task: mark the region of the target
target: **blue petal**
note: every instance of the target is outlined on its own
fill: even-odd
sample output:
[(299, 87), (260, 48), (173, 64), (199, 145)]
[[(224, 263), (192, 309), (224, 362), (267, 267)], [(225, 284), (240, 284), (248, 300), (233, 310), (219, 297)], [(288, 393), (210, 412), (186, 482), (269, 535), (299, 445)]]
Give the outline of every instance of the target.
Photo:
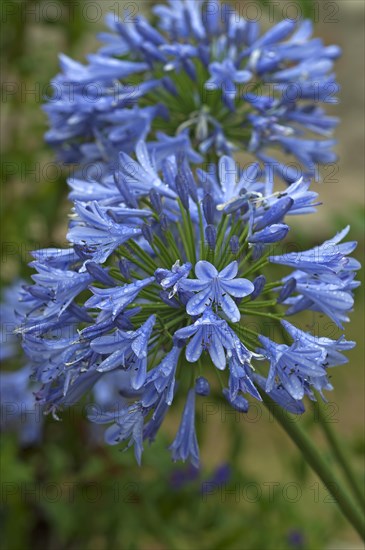
[(233, 261), (222, 270), (219, 273), (219, 278), (222, 279), (232, 279), (237, 276), (238, 268), (238, 263), (237, 261)]
[(186, 310), (189, 315), (195, 316), (203, 313), (207, 306), (209, 306), (210, 300), (212, 297), (212, 289), (210, 284), (209, 286), (195, 295), (190, 298), (186, 306)]
[(240, 313), (238, 308), (236, 304), (233, 299), (228, 295), (230, 294), (222, 294), (220, 301), (220, 307), (221, 305), (223, 311), (232, 322), (238, 322), (240, 319)]
[(147, 356), (142, 359), (137, 361), (137, 363), (132, 367), (131, 372), (132, 370), (131, 382), (132, 388), (136, 390), (140, 389), (144, 384), (146, 379), (147, 369)]
[(220, 370), (224, 370), (226, 365), (226, 359), (223, 346), (220, 340), (214, 332), (210, 342), (209, 349), (209, 353), (213, 363)]
[(186, 348), (186, 358), (189, 362), (193, 363), (197, 361), (200, 357), (202, 353), (203, 349), (202, 340), (202, 330), (200, 329), (189, 342)]
[(218, 271), (210, 262), (202, 260), (195, 265), (195, 273), (198, 278), (205, 281), (210, 281), (214, 278), (218, 277)]
[(252, 282), (247, 279), (241, 278), (236, 278), (238, 279), (220, 281), (220, 286), (224, 291), (237, 298), (241, 298), (251, 294), (255, 288)]
[[(179, 289), (187, 291), (195, 292), (203, 290), (211, 286), (211, 281), (205, 281), (197, 279), (182, 279), (178, 284)], [(163, 282), (162, 280), (161, 284), (161, 286)]]

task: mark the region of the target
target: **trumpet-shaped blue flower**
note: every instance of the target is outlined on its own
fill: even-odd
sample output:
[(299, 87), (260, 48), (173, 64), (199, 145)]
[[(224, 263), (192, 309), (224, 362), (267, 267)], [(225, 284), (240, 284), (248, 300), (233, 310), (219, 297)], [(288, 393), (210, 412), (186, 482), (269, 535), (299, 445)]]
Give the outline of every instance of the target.
[(180, 266), (180, 262), (179, 260), (172, 266), (171, 270), (164, 269), (162, 268), (158, 268), (155, 273), (155, 277), (165, 291), (173, 286), (173, 290), (170, 294), (171, 296), (177, 292), (179, 287), (181, 287), (182, 283), (182, 279), (187, 278), (192, 268), (192, 264), (188, 262)]
[(174, 345), (170, 352), (166, 354), (159, 364), (148, 373), (146, 380), (146, 390), (142, 399), (142, 403), (144, 407), (150, 406), (158, 400), (159, 396), (163, 394), (165, 403), (169, 406), (171, 406), (174, 397), (175, 383), (175, 374), (179, 357), (182, 348)]
[(206, 308), (202, 316), (191, 325), (180, 329), (175, 332), (175, 337), (177, 340), (186, 339), (192, 337), (186, 347), (186, 359), (190, 362), (195, 363), (201, 356), (203, 350), (207, 350), (215, 366), (220, 370), (224, 370), (226, 365), (226, 358), (224, 348), (231, 349), (234, 345), (234, 341), (229, 327), (226, 322), (215, 315), (210, 309)]
[(210, 263), (206, 261), (199, 261), (194, 268), (197, 279), (189, 279), (185, 278), (180, 281), (178, 285), (182, 290), (197, 292), (187, 303), (186, 309), (189, 315), (196, 316), (204, 312), (206, 308), (215, 305), (221, 307), (223, 311), (232, 322), (238, 322), (240, 318), (240, 314), (237, 306), (232, 297), (241, 298), (252, 293), (254, 289), (252, 282), (246, 279), (240, 278), (236, 278), (238, 271), (238, 265), (237, 261), (233, 261), (220, 272)]
[(308, 345), (322, 349), (325, 354), (325, 362), (322, 364), (326, 367), (330, 367), (347, 363), (349, 359), (340, 352), (345, 351), (352, 349), (355, 345), (355, 342), (351, 341), (346, 341), (343, 336), (336, 340), (326, 337), (315, 336), (307, 332), (302, 331), (287, 321), (282, 319), (281, 323), (282, 325), (295, 342), (297, 342), (304, 346)]
[(91, 420), (99, 424), (114, 422), (105, 432), (105, 441), (111, 445), (115, 445), (123, 441), (129, 440), (126, 449), (133, 445), (136, 459), (138, 464), (141, 464), (141, 461), (143, 449), (143, 424), (144, 420), (143, 415), (142, 408), (138, 403), (114, 412), (106, 413), (99, 413), (91, 416)]
[(137, 331), (126, 332), (118, 330), (114, 333), (95, 338), (91, 343), (91, 348), (96, 352), (103, 355), (109, 355), (97, 365), (97, 371), (102, 373), (119, 368), (131, 371), (131, 385), (134, 390), (138, 390), (142, 387), (146, 380), (148, 347), (149, 341), (155, 321), (155, 317), (151, 316)]
[(206, 82), (205, 86), (208, 90), (215, 89), (220, 89), (222, 92), (224, 102), (230, 110), (234, 111), (234, 100), (237, 94), (235, 83), (241, 84), (249, 81), (252, 76), (252, 72), (245, 70), (238, 70), (230, 59), (226, 59), (222, 63), (216, 62), (210, 64), (209, 67), (210, 74), (213, 76)]
[[(292, 397), (290, 393), (286, 389), (281, 382), (275, 382), (272, 388), (268, 394), (273, 401), (281, 407), (291, 413), (296, 414), (303, 414), (305, 410), (304, 405), (302, 401)], [(254, 372), (253, 377), (254, 380), (263, 391), (267, 391), (266, 390), (267, 379), (264, 377)]]
[(109, 289), (103, 289), (95, 287), (90, 287), (94, 295), (84, 304), (88, 307), (96, 307), (102, 310), (110, 311), (114, 320), (120, 313), (124, 309), (132, 302), (133, 302), (141, 290), (155, 281), (155, 277), (151, 277), (144, 280), (125, 285), (121, 287), (116, 287)]
[(75, 297), (88, 287), (89, 284), (93, 281), (93, 277), (88, 273), (80, 273), (76, 271), (58, 269), (41, 263), (35, 260), (31, 265), (36, 268), (38, 273), (32, 276), (32, 277), (37, 284), (30, 289), (32, 294), (40, 299), (44, 306), (40, 315), (43, 318), (52, 316), (57, 313), (59, 317), (69, 306)]
[(265, 388), (268, 393), (274, 388), (275, 380), (278, 377), (282, 385), (293, 398), (297, 400), (301, 400), (305, 393), (305, 381), (309, 379), (326, 376), (326, 372), (322, 364), (326, 358), (323, 349), (316, 347), (306, 347), (294, 344), (290, 347), (285, 344), (277, 344), (268, 338), (263, 336), (259, 336), (259, 340), (264, 347), (261, 351), (270, 362), (270, 369)]
[[(99, 263), (103, 263), (116, 248), (133, 237), (140, 235), (141, 230), (138, 226), (126, 224), (121, 224), (115, 223), (111, 217), (99, 206), (97, 202), (91, 203), (88, 207), (77, 202), (75, 204), (75, 210), (78, 216), (77, 220), (70, 227), (67, 237), (71, 243), (85, 247), (90, 256), (90, 260)], [(86, 271), (85, 264), (81, 270)]]
[[(228, 362), (229, 368), (229, 398), (231, 402), (235, 401), (239, 394), (239, 392), (248, 393), (260, 401), (261, 397), (256, 388), (252, 380), (252, 368), (250, 363), (252, 355), (247, 350), (247, 358), (245, 362), (242, 362), (241, 359), (236, 350), (233, 350)], [(240, 346), (243, 346), (242, 342)]]
[(349, 225), (346, 228), (331, 239), (318, 246), (306, 251), (294, 252), (279, 256), (270, 256), (270, 261), (274, 263), (278, 263), (292, 267), (310, 274), (337, 274), (346, 268), (350, 261), (346, 256), (354, 251), (357, 245), (354, 241), (340, 244), (340, 242), (347, 234), (349, 230)]
[(187, 398), (180, 424), (176, 437), (170, 448), (173, 460), (181, 460), (186, 461), (190, 456), (190, 460), (194, 467), (199, 467), (199, 451), (196, 433), (195, 430), (195, 393), (194, 389), (190, 389)]

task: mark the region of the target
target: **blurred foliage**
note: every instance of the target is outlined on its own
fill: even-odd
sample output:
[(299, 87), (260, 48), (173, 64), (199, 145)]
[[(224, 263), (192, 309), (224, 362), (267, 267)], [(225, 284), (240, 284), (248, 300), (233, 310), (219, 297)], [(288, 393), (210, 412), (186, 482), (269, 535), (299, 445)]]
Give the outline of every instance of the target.
[[(94, 550), (115, 549), (182, 550), (198, 546), (203, 549), (285, 549), (323, 548), (346, 528), (334, 504), (326, 504), (323, 494), (317, 502), (311, 489), (315, 481), (299, 454), (287, 443), (278, 429), (268, 421), (264, 427), (248, 423), (236, 423), (234, 419), (213, 425), (214, 436), (207, 453), (212, 459), (197, 475), (187, 466), (171, 464), (167, 438), (162, 433), (152, 448), (145, 451), (143, 469), (136, 467), (132, 452), (122, 453), (116, 448), (106, 448), (82, 415), (76, 414), (59, 423), (48, 417), (45, 425), (44, 442), (38, 447), (20, 448), (13, 434), (3, 434), (1, 469), (2, 491), (1, 518), (4, 549), (44, 548), (48, 550)], [(80, 59), (90, 48), (97, 24), (85, 21), (82, 9), (85, 2), (60, 1), (62, 17), (55, 18), (38, 0), (6, 0), (2, 6), (6, 31), (1, 35), (3, 80), (2, 125), (3, 144), (1, 216), (3, 225), (2, 268), (1, 284), (8, 284), (16, 277), (27, 277), (31, 272), (27, 266), (30, 249), (64, 244), (68, 210), (66, 178), (69, 170), (55, 166), (53, 153), (42, 142), (47, 123), (41, 108), (50, 80), (58, 71), (58, 52), (63, 51)], [(229, 440), (230, 473), (221, 484), (216, 470), (220, 438)], [(292, 480), (306, 489), (297, 503), (283, 497), (282, 486)], [(359, 432), (348, 442), (354, 454), (360, 458), (364, 455), (364, 439)], [(363, 210), (359, 207), (352, 211), (353, 233), (361, 234), (363, 226)], [(314, 1), (302, 0), (298, 3), (305, 18), (313, 15)], [(310, 414), (302, 419), (315, 438), (317, 428)], [(328, 229), (329, 235), (348, 222), (347, 213)], [(272, 497), (265, 483), (281, 479), (277, 492)], [(260, 1), (263, 8), (277, 10), (277, 2)], [(311, 245), (304, 234), (300, 234), (303, 244)], [(200, 425), (201, 438), (207, 425)], [(280, 458), (268, 454), (267, 445), (270, 440), (269, 450)], [(23, 16), (26, 3), (28, 16)]]
[[(201, 550), (222, 549), (278, 549), (323, 548), (326, 542), (343, 523), (338, 521), (335, 507), (332, 503), (324, 521), (322, 514), (313, 515), (310, 520), (303, 517), (303, 506), (296, 502), (296, 487), (283, 491), (285, 486), (276, 482), (273, 492), (248, 470), (243, 473), (233, 463), (228, 478), (222, 483), (215, 481), (215, 472), (206, 470), (196, 473), (187, 466), (174, 466), (166, 452), (167, 441), (159, 438), (151, 452), (146, 451), (143, 469), (138, 468), (131, 453), (122, 454), (116, 449), (107, 449), (90, 441), (90, 435), (83, 432), (80, 418), (57, 430), (51, 422), (46, 429), (46, 444), (37, 449), (33, 448), (18, 450), (12, 437), (4, 438), (2, 479), (7, 481), (3, 486), (3, 541), (9, 550), (29, 548), (101, 550), (106, 549), (144, 549), (179, 550), (195, 547), (198, 540)], [(307, 502), (314, 495), (308, 490), (307, 498), (299, 499)]]

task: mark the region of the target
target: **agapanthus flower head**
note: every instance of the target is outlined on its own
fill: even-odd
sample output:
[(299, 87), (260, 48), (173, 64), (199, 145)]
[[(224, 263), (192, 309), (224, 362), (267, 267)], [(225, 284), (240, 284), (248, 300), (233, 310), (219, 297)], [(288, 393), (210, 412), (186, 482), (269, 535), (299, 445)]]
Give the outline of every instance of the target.
[(317, 164), (334, 162), (332, 131), (339, 121), (327, 115), (321, 105), (335, 102), (338, 88), (333, 72), (333, 62), (341, 53), (337, 46), (325, 46), (320, 38), (313, 38), (311, 21), (284, 20), (260, 35), (259, 22), (245, 19), (225, 3), (196, 0), (169, 0), (166, 4), (153, 7), (154, 25), (141, 12), (135, 16), (127, 12), (123, 20), (110, 13), (105, 20), (111, 33), (102, 33), (98, 36), (104, 44), (96, 54), (89, 54), (86, 66), (64, 55), (60, 56), (61, 72), (52, 82), (55, 92), (45, 106), (51, 126), (45, 138), (58, 150), (62, 159), (69, 162), (86, 163), (100, 162), (103, 167), (116, 161), (120, 152), (132, 153), (138, 141), (145, 139), (154, 140), (161, 133), (173, 140), (184, 134), (196, 149), (212, 158), (244, 149), (265, 162), (277, 165), (276, 172), (292, 183), (291, 170), (284, 170), (276, 157), (275, 148), (288, 153), (304, 174), (314, 174)]
[[(141, 464), (144, 441), (153, 442), (170, 409), (181, 410), (181, 422), (170, 447), (173, 460), (190, 460), (195, 469), (200, 465), (195, 412), (197, 402), (220, 395), (236, 412), (247, 413), (251, 400), (262, 400), (264, 394), (293, 414), (303, 414), (305, 396), (313, 400), (332, 388), (328, 369), (346, 362), (344, 352), (355, 345), (339, 333), (336, 340), (298, 328), (285, 318), (305, 310), (327, 316), (342, 330), (354, 303), (355, 273), (360, 264), (350, 257), (357, 243), (343, 241), (348, 229), (310, 250), (286, 252), (291, 216), (313, 213), (320, 202), (310, 186), (318, 164), (335, 162), (332, 133), (339, 120), (326, 114), (324, 104), (336, 102), (337, 85), (332, 65), (341, 52), (337, 46), (325, 46), (320, 38), (312, 38), (312, 23), (285, 19), (261, 34), (258, 23), (241, 17), (225, 3), (196, 0), (171, 0), (153, 7), (153, 24), (142, 14), (123, 20), (110, 13), (105, 20), (111, 32), (99, 35), (104, 46), (88, 56), (86, 65), (60, 55), (61, 72), (53, 81), (55, 93), (45, 106), (51, 125), (46, 137), (63, 161), (77, 163), (80, 168), (69, 178), (71, 209), (66, 248), (33, 251), (34, 284), (23, 285), (14, 310), (28, 363), (25, 369), (7, 378), (28, 393), (23, 374), (30, 372), (36, 385), (35, 399), (42, 410), (58, 419), (64, 409), (91, 395), (96, 405), (89, 420), (106, 426), (105, 442), (133, 446), (136, 459)], [(241, 168), (233, 156), (236, 151), (251, 155), (250, 162)], [(275, 157), (285, 153), (296, 166), (287, 166)], [(276, 189), (278, 175), (287, 185)]]
[[(173, 460), (190, 460), (195, 467), (200, 463), (195, 421), (196, 401), (218, 393), (237, 411), (247, 412), (251, 399), (261, 400), (262, 391), (289, 411), (299, 414), (304, 411), (303, 399), (331, 389), (327, 368), (345, 362), (343, 352), (354, 345), (343, 337), (333, 340), (299, 330), (282, 318), (294, 309), (320, 310), (340, 324), (353, 304), (354, 274), (359, 264), (349, 257), (355, 243), (341, 243), (347, 230), (313, 250), (285, 254), (285, 237), (289, 230), (288, 220), (291, 215), (312, 212), (318, 204), (307, 179), (301, 178), (282, 191), (275, 191), (274, 182), (264, 176), (256, 164), (250, 169), (241, 170), (230, 156), (223, 156), (204, 170), (195, 168), (191, 161), (191, 143), (185, 139), (175, 153), (168, 142), (163, 156), (155, 144), (137, 143), (135, 154), (120, 153), (114, 172), (98, 182), (78, 180), (70, 182), (74, 206), (68, 234), (70, 249), (34, 252), (35, 284), (24, 287), (20, 299), (27, 307), (22, 316), (20, 330), (35, 380), (41, 385), (35, 396), (43, 408), (57, 417), (64, 409), (91, 393), (99, 406), (90, 416), (91, 421), (108, 426), (105, 435), (107, 443), (134, 446), (136, 461), (141, 462), (144, 440), (153, 441), (169, 411), (183, 398), (181, 423), (170, 448)], [(278, 280), (273, 276), (272, 263), (283, 264), (293, 271)]]

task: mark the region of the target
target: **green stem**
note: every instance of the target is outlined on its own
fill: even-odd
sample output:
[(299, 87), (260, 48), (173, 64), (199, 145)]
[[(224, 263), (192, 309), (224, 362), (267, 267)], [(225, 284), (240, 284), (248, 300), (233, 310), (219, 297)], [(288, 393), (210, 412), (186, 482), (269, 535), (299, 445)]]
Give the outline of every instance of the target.
[(265, 392), (260, 391), (263, 402), (302, 453), (304, 458), (325, 485), (336, 501), (343, 514), (353, 526), (363, 540), (365, 540), (365, 522), (361, 513), (353, 503), (347, 493), (338, 482), (337, 478), (331, 471), (328, 464), (300, 426), (291, 419), (287, 412), (277, 405), (269, 398)]
[(278, 321), (282, 318), (282, 314), (280, 317), (278, 314), (273, 314), (264, 312), (254, 311), (251, 309), (241, 308), (239, 305), (239, 310), (241, 313), (256, 316), (268, 318)]
[(323, 408), (323, 404), (321, 398), (317, 395), (317, 402), (311, 402), (322, 429), (337, 461), (342, 469), (343, 473), (347, 480), (359, 505), (363, 508), (365, 507), (365, 500), (355, 476), (348, 461), (348, 459), (332, 427), (330, 422), (327, 421)]
[(244, 276), (247, 277), (247, 275), (252, 273), (253, 272), (254, 272), (268, 264), (268, 261), (265, 257), (254, 264), (248, 269), (245, 271), (244, 272)]
[(204, 233), (203, 220), (201, 206), (200, 202), (198, 202), (197, 207), (198, 207), (199, 223), (200, 244), (200, 258), (201, 260), (205, 260), (205, 238)]
[[(343, 473), (346, 478), (355, 498), (360, 506), (364, 508), (365, 504), (365, 500), (355, 476), (348, 462), (348, 459), (332, 427), (330, 422), (327, 421), (323, 408), (323, 404), (321, 396), (316, 392), (317, 402), (311, 402), (320, 426), (334, 455), (335, 459), (337, 459), (339, 465), (342, 469)], [(290, 345), (289, 339), (286, 334), (284, 337), (286, 341)]]

